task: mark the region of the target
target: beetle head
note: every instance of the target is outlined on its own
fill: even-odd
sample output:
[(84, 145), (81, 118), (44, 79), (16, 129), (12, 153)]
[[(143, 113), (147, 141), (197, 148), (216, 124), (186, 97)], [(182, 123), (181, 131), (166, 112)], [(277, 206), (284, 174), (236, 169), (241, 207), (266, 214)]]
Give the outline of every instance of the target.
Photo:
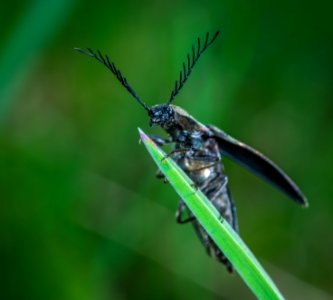
[(164, 104), (160, 104), (152, 107), (148, 111), (150, 119), (150, 126), (153, 126), (154, 124), (162, 126), (162, 127), (167, 124), (171, 122), (172, 122), (174, 113), (172, 107), (169, 105)]

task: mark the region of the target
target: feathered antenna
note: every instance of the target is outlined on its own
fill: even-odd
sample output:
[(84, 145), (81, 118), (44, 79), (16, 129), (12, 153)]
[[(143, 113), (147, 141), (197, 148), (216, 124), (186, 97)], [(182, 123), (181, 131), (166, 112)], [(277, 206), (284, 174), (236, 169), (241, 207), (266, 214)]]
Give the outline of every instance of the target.
[(188, 78), (192, 71), (192, 70), (199, 58), (205, 51), (216, 39), (220, 32), (216, 30), (216, 32), (210, 41), (209, 40), (209, 34), (207, 31), (205, 42), (203, 47), (201, 50), (201, 41), (199, 37), (198, 40), (198, 46), (197, 53), (196, 53), (194, 45), (192, 45), (192, 57), (189, 52), (187, 55), (187, 67), (185, 63), (184, 61), (183, 63), (183, 68), (180, 72), (179, 80), (176, 80), (174, 89), (171, 93), (170, 99), (168, 100), (167, 105), (168, 105), (173, 101), (175, 97), (179, 92)]
[(96, 59), (109, 69), (126, 89), (149, 113), (150, 109), (150, 108), (141, 100), (130, 86), (127, 81), (125, 77), (124, 78), (120, 71), (121, 70), (117, 69), (117, 68), (113, 62), (110, 62), (108, 55), (103, 56), (99, 50), (97, 50), (97, 55), (92, 49), (88, 48), (87, 47), (88, 52), (85, 51), (79, 48), (73, 48), (76, 50), (84, 54), (94, 58)]

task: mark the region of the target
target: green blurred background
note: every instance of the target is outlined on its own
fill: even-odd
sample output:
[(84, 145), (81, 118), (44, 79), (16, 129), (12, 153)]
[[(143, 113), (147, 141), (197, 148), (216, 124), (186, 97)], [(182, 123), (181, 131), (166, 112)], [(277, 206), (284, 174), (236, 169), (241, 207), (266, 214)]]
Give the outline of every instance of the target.
[(0, 192), (2, 299), (254, 299), (237, 275), (229, 276), (223, 267), (208, 257), (190, 225), (180, 226), (175, 223), (174, 214), (178, 199), (172, 188), (154, 179), (155, 167), (143, 146), (138, 143), (138, 125), (148, 133), (163, 134), (158, 128), (149, 129), (147, 114), (102, 65), (74, 51), (74, 47), (92, 47), (108, 54), (116, 63), (137, 93), (150, 105), (167, 101), (186, 54), (197, 37), (220, 28), (223, 37), (202, 57), (187, 84), (175, 101), (203, 123), (212, 123), (261, 151), (279, 164), (298, 184), (309, 199), (310, 208), (302, 209), (278, 191), (232, 162), (224, 161), (234, 199), (237, 204), (241, 235), (259, 259), (288, 299), (333, 299), (333, 240), (332, 236), (333, 220), (333, 104), (332, 100), (333, 58), (333, 22), (331, 1), (320, 0), (315, 2), (294, 0), (264, 1), (221, 0), (217, 1), (126, 1), (24, 1), (13, 0), (0, 3)]

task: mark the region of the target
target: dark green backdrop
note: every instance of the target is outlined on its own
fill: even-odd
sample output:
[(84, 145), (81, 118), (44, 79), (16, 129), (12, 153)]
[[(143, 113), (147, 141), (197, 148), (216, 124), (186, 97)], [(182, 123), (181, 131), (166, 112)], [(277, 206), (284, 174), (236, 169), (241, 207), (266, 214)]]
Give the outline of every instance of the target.
[(283, 167), (298, 184), (309, 199), (310, 207), (303, 210), (282, 194), (232, 162), (224, 160), (231, 188), (238, 210), (241, 235), (274, 279), (284, 295), (290, 299), (332, 299), (333, 201), (333, 89), (333, 22), (331, 1), (264, 0), (252, 1), (231, 0), (213, 1), (84, 1), (46, 0), (24, 1), (13, 0), (0, 5), (0, 233), (2, 299), (253, 299), (252, 295), (237, 275), (229, 276), (223, 267), (208, 257), (190, 226), (178, 226), (173, 218), (178, 199), (172, 188), (154, 179), (155, 167), (143, 146), (138, 143), (138, 125), (147, 132), (162, 133), (157, 128), (149, 129), (147, 114), (102, 65), (74, 51), (74, 47), (92, 47), (108, 54), (114, 60), (137, 93), (150, 105), (166, 101), (186, 55), (197, 36), (220, 29), (223, 37), (203, 56), (175, 103), (183, 107), (203, 123), (212, 123), (263, 152)]

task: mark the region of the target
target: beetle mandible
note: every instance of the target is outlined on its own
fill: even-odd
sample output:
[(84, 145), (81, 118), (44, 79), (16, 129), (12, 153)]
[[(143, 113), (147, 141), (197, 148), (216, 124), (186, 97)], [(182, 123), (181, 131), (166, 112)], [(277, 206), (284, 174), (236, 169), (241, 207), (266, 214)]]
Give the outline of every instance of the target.
[[(165, 130), (168, 135), (166, 139), (155, 136), (149, 136), (160, 146), (169, 143), (174, 144), (174, 149), (166, 156), (171, 156), (193, 181), (197, 187), (202, 191), (213, 204), (225, 220), (238, 232), (236, 209), (228, 187), (228, 178), (225, 173), (221, 158), (221, 154), (228, 157), (274, 185), (302, 206), (307, 207), (307, 200), (294, 182), (275, 164), (261, 153), (247, 145), (231, 137), (215, 126), (202, 124), (181, 108), (172, 104), (175, 98), (184, 85), (201, 55), (211, 46), (219, 35), (218, 30), (210, 40), (208, 32), (202, 46), (200, 37), (197, 41), (197, 46), (192, 45), (191, 52), (187, 54), (187, 61), (183, 63), (178, 80), (175, 81), (175, 86), (167, 102), (150, 107), (136, 94), (120, 71), (107, 55), (103, 56), (99, 50), (95, 52), (89, 48), (85, 51), (79, 48), (74, 48), (78, 51), (96, 59), (109, 69), (126, 89), (143, 107), (148, 113), (150, 120), (150, 126), (158, 125)], [(225, 265), (228, 271), (232, 272), (233, 266), (217, 246), (197, 220), (188, 210), (184, 202), (180, 200), (176, 215), (177, 222), (182, 224), (191, 222), (199, 238), (206, 249), (208, 254)], [(163, 178), (162, 174), (158, 171), (157, 176)]]

